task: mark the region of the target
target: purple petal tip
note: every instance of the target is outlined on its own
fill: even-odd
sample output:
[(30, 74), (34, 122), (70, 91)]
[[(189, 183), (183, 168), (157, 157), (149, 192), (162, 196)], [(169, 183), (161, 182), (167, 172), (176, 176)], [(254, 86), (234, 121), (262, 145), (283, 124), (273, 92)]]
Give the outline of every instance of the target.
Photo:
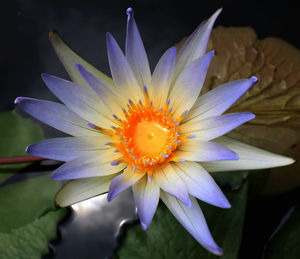
[(258, 78), (255, 76), (253, 76), (249, 79), (254, 83), (258, 82)]
[(129, 7), (126, 11), (127, 15), (129, 16), (133, 15), (133, 8)]
[(22, 100), (24, 98), (20, 97), (18, 97), (14, 100), (14, 104), (19, 104)]
[(29, 145), (25, 148), (25, 152), (29, 153), (30, 145)]
[(141, 222), (141, 224), (142, 230), (146, 231), (148, 228), (148, 227), (145, 223)]

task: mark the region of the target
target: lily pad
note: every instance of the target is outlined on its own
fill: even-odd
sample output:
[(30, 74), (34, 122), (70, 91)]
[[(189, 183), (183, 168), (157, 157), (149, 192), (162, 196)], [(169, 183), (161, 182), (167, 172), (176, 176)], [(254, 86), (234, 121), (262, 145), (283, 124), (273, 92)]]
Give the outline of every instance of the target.
[[(39, 125), (28, 118), (24, 118), (20, 116), (14, 111), (9, 111), (5, 112), (0, 112), (0, 144), (1, 142), (0, 151), (0, 157), (4, 157), (19, 156), (26, 155), (25, 149), (27, 145), (40, 140), (43, 138), (43, 131)], [(28, 165), (30, 163), (21, 163), (23, 164), (4, 165), (0, 165), (0, 183), (2, 182), (20, 169)]]
[[(44, 254), (49, 253), (48, 242), (57, 237), (57, 225), (63, 218), (66, 214), (66, 210), (55, 208), (54, 198), (56, 193), (60, 187), (60, 183), (50, 180), (49, 175), (34, 178), (8, 184), (3, 182), (8, 178), (31, 163), (20, 163), (22, 164), (0, 165), (0, 183), (4, 183), (0, 189), (0, 258), (39, 258)], [(43, 138), (43, 133), (39, 125), (30, 119), (21, 117), (14, 111), (0, 113), (0, 123), (1, 121), (0, 134), (1, 147), (0, 150), (0, 157), (21, 156), (26, 154), (25, 150), (26, 146)]]
[(228, 135), (249, 144), (277, 153), (295, 158), (298, 162), (287, 167), (272, 169), (265, 186), (264, 191), (265, 194), (273, 194), (288, 191), (300, 185), (300, 176), (299, 172), (300, 166), (300, 57), (300, 51), (288, 43), (280, 39), (271, 37), (261, 40), (258, 39), (254, 30), (249, 27), (243, 27), (239, 28), (231, 27), (225, 28), (221, 26), (213, 30), (209, 44), (208, 50), (215, 49), (215, 55), (210, 66), (202, 92), (202, 94), (226, 82), (242, 78), (246, 78), (254, 75), (260, 80), (239, 100), (227, 111), (230, 112), (238, 112), (247, 111), (255, 114), (256, 118), (244, 124), (233, 131)]
[(0, 252), (1, 258), (40, 258), (40, 256), (49, 252), (48, 246), (48, 242), (57, 237), (57, 225), (64, 217), (67, 211), (64, 209), (59, 209), (55, 207), (54, 196), (60, 187), (60, 183), (50, 179), (49, 175), (46, 175), (11, 184), (1, 187), (0, 191)]
[[(130, 258), (130, 259), (141, 258), (150, 259), (154, 258), (158, 259), (163, 258), (220, 258), (208, 252), (198, 243), (193, 238), (177, 221), (164, 205), (160, 204), (155, 215), (150, 227), (146, 232), (142, 230), (139, 224), (132, 227), (127, 230), (127, 234), (116, 253), (115, 258), (125, 259)], [(233, 207), (229, 210), (221, 209), (202, 203), (200, 205), (204, 213), (216, 242), (224, 249), (224, 254), (222, 258), (233, 259), (238, 257), (239, 248), (241, 240), (247, 197), (247, 182), (244, 182), (240, 189), (236, 191), (226, 191), (225, 194)]]

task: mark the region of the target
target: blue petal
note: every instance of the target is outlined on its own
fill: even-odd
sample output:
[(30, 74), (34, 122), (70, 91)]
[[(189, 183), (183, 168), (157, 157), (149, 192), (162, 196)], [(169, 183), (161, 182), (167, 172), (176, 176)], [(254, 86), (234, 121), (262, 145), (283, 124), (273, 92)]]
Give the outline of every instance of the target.
[(196, 139), (202, 141), (209, 141), (216, 138), (221, 136), (227, 133), (246, 122), (256, 117), (254, 114), (247, 112), (242, 112), (240, 113), (235, 113), (222, 115), (208, 118), (195, 122), (192, 120), (182, 124), (180, 128), (180, 134), (188, 135), (195, 135)]
[(254, 76), (249, 79), (243, 79), (230, 82), (222, 85), (218, 87), (199, 97), (192, 108), (184, 121), (188, 121), (195, 122), (203, 119), (208, 117), (220, 115), (223, 113), (234, 103), (246, 92), (259, 80)]
[(47, 101), (30, 98), (22, 97), (18, 97), (15, 101), (23, 110), (35, 118), (61, 131), (74, 136), (96, 136), (100, 134), (97, 131), (87, 126), (87, 121), (83, 119), (73, 112), (68, 108), (64, 105), (58, 103)]
[(190, 208), (186, 206), (179, 200), (165, 192), (161, 190), (161, 198), (166, 205), (172, 213), (185, 229), (205, 248), (209, 251), (217, 255), (222, 255), (223, 251), (215, 242), (212, 237), (203, 214), (195, 198), (190, 197), (191, 201), (191, 206)]
[(189, 193), (195, 197), (210, 204), (223, 208), (229, 208), (231, 207), (228, 201), (212, 177), (199, 163), (187, 161), (182, 163), (172, 163), (173, 168), (183, 180), (187, 188)]
[(117, 195), (126, 189), (131, 186), (135, 183), (142, 177), (144, 176), (144, 173), (133, 172), (131, 168), (129, 167), (127, 167), (122, 174), (119, 175), (114, 178), (111, 183), (108, 194), (107, 199), (109, 202), (113, 200)]
[(142, 228), (144, 230), (148, 229), (157, 208), (159, 202), (160, 190), (159, 186), (156, 184), (154, 180), (150, 181), (150, 183), (147, 179), (147, 176), (145, 176), (133, 185), (133, 192), (134, 198), (137, 208), (139, 217), (141, 222)]
[(143, 96), (142, 85), (139, 85), (126, 58), (113, 37), (110, 33), (106, 34), (107, 47), (109, 63), (113, 79), (118, 91), (120, 95), (126, 97), (125, 99), (132, 99), (136, 104)]
[(133, 9), (128, 7), (127, 12), (128, 17), (127, 20), (126, 47), (126, 57), (131, 68), (140, 85), (149, 85), (151, 78), (151, 74), (147, 56), (142, 40), (135, 21), (134, 16)]

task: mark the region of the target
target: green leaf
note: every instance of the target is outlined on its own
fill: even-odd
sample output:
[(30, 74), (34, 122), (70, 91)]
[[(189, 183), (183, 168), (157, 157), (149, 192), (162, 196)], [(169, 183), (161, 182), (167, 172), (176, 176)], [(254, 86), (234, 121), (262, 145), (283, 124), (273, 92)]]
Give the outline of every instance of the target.
[[(28, 118), (24, 118), (20, 116), (14, 111), (9, 111), (5, 112), (0, 112), (0, 126), (0, 157), (21, 156), (26, 154), (25, 150), (26, 146), (43, 138), (43, 134), (42, 130), (39, 125)], [(21, 168), (24, 168), (29, 163), (21, 163), (23, 164), (4, 165), (0, 165), (0, 183), (16, 172)]]
[[(194, 239), (177, 221), (164, 205), (160, 205), (157, 210), (156, 214), (149, 228), (146, 232), (142, 231), (140, 225), (136, 225), (128, 229), (126, 236), (116, 254), (116, 258), (127, 259), (143, 258), (147, 259), (177, 258), (220, 258), (204, 250)], [(221, 258), (232, 259), (237, 258), (242, 234), (243, 225), (247, 196), (247, 182), (245, 182), (238, 191), (227, 191), (225, 194), (231, 203), (232, 208), (228, 210), (221, 209), (202, 203), (200, 204), (207, 220), (213, 236), (218, 244), (224, 249), (224, 254)]]
[(292, 215), (284, 225), (275, 235), (271, 240), (271, 244), (269, 246), (267, 250), (267, 256), (264, 258), (271, 259), (281, 259), (283, 258), (296, 259), (300, 258), (300, 248), (299, 244), (300, 236), (300, 209), (298, 208)]
[(57, 239), (57, 223), (62, 220), (65, 215), (65, 210), (57, 210), (55, 211), (51, 211), (46, 214), (40, 218), (36, 219), (31, 223), (22, 227), (12, 230), (11, 233), (0, 233), (0, 250), (1, 258), (6, 259), (16, 259), (14, 258), (23, 259), (21, 258), (28, 259), (34, 259), (34, 258), (38, 259), (49, 252), (48, 244), (49, 240)]
[(48, 175), (46, 175), (7, 185), (0, 189), (0, 252), (1, 258), (40, 258), (40, 256), (48, 252), (48, 242), (56, 237), (57, 233), (57, 225), (63, 218), (66, 214), (66, 209), (59, 209), (55, 207), (54, 197), (61, 185), (60, 182), (52, 181)]

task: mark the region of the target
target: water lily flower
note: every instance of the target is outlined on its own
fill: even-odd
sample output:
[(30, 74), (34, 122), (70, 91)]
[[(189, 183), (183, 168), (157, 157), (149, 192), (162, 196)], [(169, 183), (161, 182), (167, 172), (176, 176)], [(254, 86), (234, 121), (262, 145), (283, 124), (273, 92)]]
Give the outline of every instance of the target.
[(257, 82), (257, 77), (233, 81), (222, 85), (203, 95), (199, 95), (210, 63), (214, 55), (213, 51), (206, 53), (209, 37), (214, 23), (221, 10), (219, 10), (197, 28), (178, 51), (173, 46), (163, 54), (153, 72), (151, 73), (146, 53), (133, 14), (133, 10), (129, 7), (128, 12), (125, 56), (111, 34), (106, 35), (108, 57), (112, 78), (105, 75), (82, 59), (65, 44), (54, 31), (50, 33), (50, 38), (57, 54), (64, 65), (73, 82), (43, 73), (42, 78), (50, 90), (61, 100), (63, 104), (30, 98), (18, 97), (15, 102), (26, 112), (45, 123), (72, 136), (44, 140), (27, 147), (27, 152), (33, 155), (67, 162), (53, 172), (52, 180), (70, 180), (57, 194), (56, 201), (59, 206), (67, 206), (103, 193), (108, 193), (107, 199), (110, 201), (127, 188), (131, 187), (142, 227), (145, 231), (150, 225), (160, 198), (186, 230), (206, 249), (217, 255), (221, 255), (223, 251), (215, 242), (210, 232), (196, 198), (220, 208), (230, 208), (230, 204), (214, 180), (210, 172), (265, 168), (287, 165), (293, 162), (292, 158), (283, 157), (223, 136), (233, 129), (255, 117), (252, 113), (246, 112), (223, 114), (229, 107)]

